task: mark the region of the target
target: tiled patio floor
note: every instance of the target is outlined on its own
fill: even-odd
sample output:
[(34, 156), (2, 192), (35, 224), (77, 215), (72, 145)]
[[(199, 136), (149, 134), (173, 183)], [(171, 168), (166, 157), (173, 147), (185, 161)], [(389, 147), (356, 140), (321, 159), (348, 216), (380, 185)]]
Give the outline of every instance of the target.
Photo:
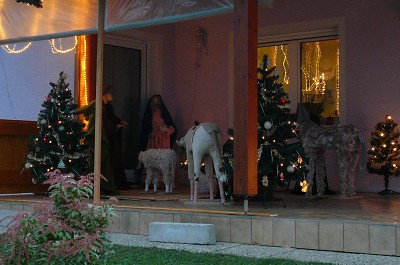
[[(281, 191), (275, 193), (276, 197), (285, 200), (286, 208), (283, 207), (283, 202), (279, 201), (273, 202), (267, 201), (267, 208), (265, 208), (262, 201), (249, 198), (249, 209), (247, 215), (264, 216), (295, 219), (312, 220), (348, 220), (385, 224), (400, 224), (400, 195), (388, 195), (382, 196), (377, 194), (369, 193), (358, 194), (353, 197), (343, 198), (334, 195), (317, 198), (310, 198), (300, 195), (295, 195), (288, 192)], [(135, 187), (128, 190), (122, 190), (117, 197), (119, 201), (117, 206), (118, 208), (143, 209), (148, 209), (168, 211), (197, 212), (205, 212), (225, 214), (244, 215), (244, 207), (243, 198), (238, 198), (233, 201), (228, 199), (224, 206), (218, 199), (210, 200), (208, 194), (200, 194), (198, 203), (194, 203), (190, 200), (190, 196), (187, 189), (180, 189), (176, 190), (171, 194), (167, 194), (161, 190), (157, 192), (152, 191), (146, 192), (139, 188)], [(33, 202), (46, 199), (44, 194), (16, 194), (14, 195), (0, 195), (0, 201), (14, 201)], [(102, 200), (107, 198), (102, 195)]]
[[(301, 195), (295, 195), (288, 192), (276, 192), (276, 196), (285, 199), (286, 209), (282, 202), (268, 203), (268, 209), (260, 202), (249, 200), (249, 210), (245, 215), (243, 200), (228, 201), (224, 206), (217, 200), (210, 201), (207, 195), (202, 195), (196, 204), (190, 201), (188, 191), (184, 189), (177, 189), (171, 195), (163, 192), (145, 192), (138, 187), (120, 192), (118, 204), (115, 208), (119, 217), (110, 229), (111, 232), (148, 235), (148, 226), (150, 222), (157, 221), (203, 223), (215, 224), (217, 241), (273, 246), (279, 246), (323, 250), (400, 256), (400, 195), (359, 194), (350, 198), (340, 198), (336, 196), (327, 196), (316, 199), (307, 198)], [(43, 195), (16, 195), (0, 196), (0, 209), (9, 210), (30, 210), (33, 202), (45, 199)]]

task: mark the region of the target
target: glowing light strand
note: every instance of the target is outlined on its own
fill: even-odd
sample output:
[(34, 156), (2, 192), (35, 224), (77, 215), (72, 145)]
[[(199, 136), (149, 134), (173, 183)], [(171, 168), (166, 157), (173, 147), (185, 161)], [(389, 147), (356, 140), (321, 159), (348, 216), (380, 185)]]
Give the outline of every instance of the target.
[(301, 70), (304, 77), (304, 85), (305, 85), (303, 90), (304, 92), (308, 92), (311, 91), (311, 77), (310, 79), (311, 73), (310, 75), (311, 69), (311, 63), (310, 65), (311, 57), (311, 49), (310, 44), (306, 43), (308, 44), (304, 44), (305, 55), (304, 57), (305, 62), (306, 63), (302, 64)]
[(30, 47), (32, 43), (30, 42), (22, 48), (18, 50), (16, 50), (16, 44), (13, 45), (13, 48), (11, 48), (7, 45), (2, 45), (2, 47), (7, 53), (12, 54), (17, 54), (21, 53), (25, 51)]
[(336, 107), (337, 115), (341, 114), (340, 113), (340, 62), (339, 60), (340, 56), (339, 48), (337, 49), (336, 66)]
[[(52, 53), (62, 53), (62, 54), (71, 52), (76, 50), (76, 48), (78, 41), (77, 36), (75, 36), (74, 46), (72, 48), (66, 49), (64, 50), (62, 46), (62, 41), (60, 37), (58, 47), (56, 47), (55, 41), (54, 39), (50, 40), (48, 40), (51, 48)], [(16, 44), (10, 45), (3, 45), (1, 46), (7, 53), (12, 54), (19, 54), (26, 51), (32, 44), (32, 42), (29, 42), (23, 47), (19, 49), (15, 49), (17, 48), (17, 45)]]
[[(303, 91), (310, 92), (315, 89), (317, 92), (317, 88), (322, 87), (326, 77), (319, 74), (319, 67), (320, 69), (321, 51), (319, 42), (315, 42), (314, 45), (307, 43), (304, 48), (306, 49), (305, 56), (305, 66), (301, 67), (305, 81), (305, 87)], [(312, 59), (313, 59), (313, 66), (311, 63)]]
[(56, 47), (54, 39), (49, 40), (50, 48), (51, 46), (52, 53), (67, 53), (73, 51), (75, 51), (78, 41), (78, 39), (76, 35), (74, 38), (74, 46), (72, 48), (63, 50), (62, 44), (62, 40), (60, 37), (58, 40), (59, 42), (58, 47)]
[[(284, 75), (283, 80), (284, 84), (289, 84), (289, 75), (288, 77), (289, 62), (287, 56), (287, 45), (283, 45), (280, 46), (283, 56), (283, 60), (282, 64), (284, 71)], [(286, 46), (286, 50), (285, 47), (285, 46)]]
[(275, 67), (277, 64), (277, 56), (278, 46), (274, 46), (274, 53), (272, 61), (272, 63)]
[(87, 77), (87, 45), (86, 36), (81, 36), (83, 44), (82, 47), (80, 64), (81, 70), (80, 80), (82, 85), (80, 86), (82, 90), (80, 94), (81, 101), (79, 105), (84, 106), (88, 104), (88, 96)]

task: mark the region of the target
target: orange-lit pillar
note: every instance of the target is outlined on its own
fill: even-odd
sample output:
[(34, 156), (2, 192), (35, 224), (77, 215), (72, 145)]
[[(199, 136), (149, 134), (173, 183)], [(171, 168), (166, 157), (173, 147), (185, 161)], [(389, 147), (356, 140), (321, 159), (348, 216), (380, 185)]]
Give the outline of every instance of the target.
[(257, 95), (257, 9), (257, 0), (234, 0), (234, 74), (235, 78), (234, 83), (234, 132), (235, 136), (234, 149), (234, 194), (248, 196), (257, 195), (257, 108), (258, 104)]

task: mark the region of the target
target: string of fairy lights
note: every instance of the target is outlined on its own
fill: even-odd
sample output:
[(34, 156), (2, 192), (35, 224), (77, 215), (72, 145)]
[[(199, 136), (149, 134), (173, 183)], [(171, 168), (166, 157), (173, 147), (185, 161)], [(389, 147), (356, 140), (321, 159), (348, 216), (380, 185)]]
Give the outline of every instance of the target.
[[(79, 104), (80, 106), (84, 106), (88, 104), (88, 82), (87, 78), (88, 66), (87, 67), (88, 62), (87, 51), (88, 47), (86, 36), (81, 36), (80, 41), (79, 57), (81, 58), (79, 66), (80, 70), (80, 76), (79, 97)], [(85, 119), (85, 122), (86, 126), (88, 122)]]
[(68, 53), (74, 51), (78, 43), (78, 39), (76, 35), (74, 38), (74, 46), (68, 49), (63, 49), (62, 44), (62, 40), (60, 37), (58, 40), (58, 46), (56, 46), (55, 41), (55, 39), (48, 40), (51, 48), (52, 53)]
[[(62, 38), (60, 38), (56, 41), (55, 39), (48, 40), (52, 53), (57, 54), (55, 53), (65, 54), (63, 53), (75, 52), (78, 43), (78, 39), (77, 36), (74, 36), (74, 42), (73, 46), (68, 48), (64, 48), (62, 44)], [(11, 54), (18, 54), (22, 53), (26, 51), (31, 47), (32, 43), (33, 42), (30, 42), (22, 46), (18, 44), (8, 44), (0, 46), (8, 53)]]
[(281, 51), (282, 51), (283, 59), (282, 65), (284, 74), (283, 77), (283, 83), (285, 84), (289, 84), (289, 76), (288, 71), (289, 67), (288, 54), (287, 56), (288, 50), (288, 46), (286, 45), (280, 45)]
[(2, 45), (2, 47), (7, 53), (12, 54), (17, 54), (21, 53), (25, 51), (30, 47), (32, 43), (30, 41), (29, 43), (20, 49), (16, 49), (16, 45), (15, 43), (11, 49), (9, 45)]

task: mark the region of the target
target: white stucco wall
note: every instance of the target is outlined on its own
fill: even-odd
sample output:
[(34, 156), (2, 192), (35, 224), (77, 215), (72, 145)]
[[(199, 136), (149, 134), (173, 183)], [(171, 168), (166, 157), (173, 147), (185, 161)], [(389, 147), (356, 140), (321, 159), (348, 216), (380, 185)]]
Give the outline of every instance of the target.
[[(42, 109), (41, 105), (51, 88), (48, 82), (57, 82), (60, 71), (64, 71), (67, 75), (67, 82), (71, 85), (69, 86), (74, 92), (74, 65), (75, 55), (74, 51), (67, 53), (52, 53), (50, 43), (46, 40), (33, 42), (31, 46), (24, 52), (17, 54), (10, 54), (0, 47), (0, 119), (21, 120), (36, 120), (38, 113)], [(62, 49), (70, 49), (74, 44), (74, 38), (66, 38), (62, 40)], [(16, 44), (15, 51), (23, 48), (27, 43)], [(14, 48), (14, 44), (10, 44), (9, 48)], [(54, 42), (59, 45), (58, 39)]]

